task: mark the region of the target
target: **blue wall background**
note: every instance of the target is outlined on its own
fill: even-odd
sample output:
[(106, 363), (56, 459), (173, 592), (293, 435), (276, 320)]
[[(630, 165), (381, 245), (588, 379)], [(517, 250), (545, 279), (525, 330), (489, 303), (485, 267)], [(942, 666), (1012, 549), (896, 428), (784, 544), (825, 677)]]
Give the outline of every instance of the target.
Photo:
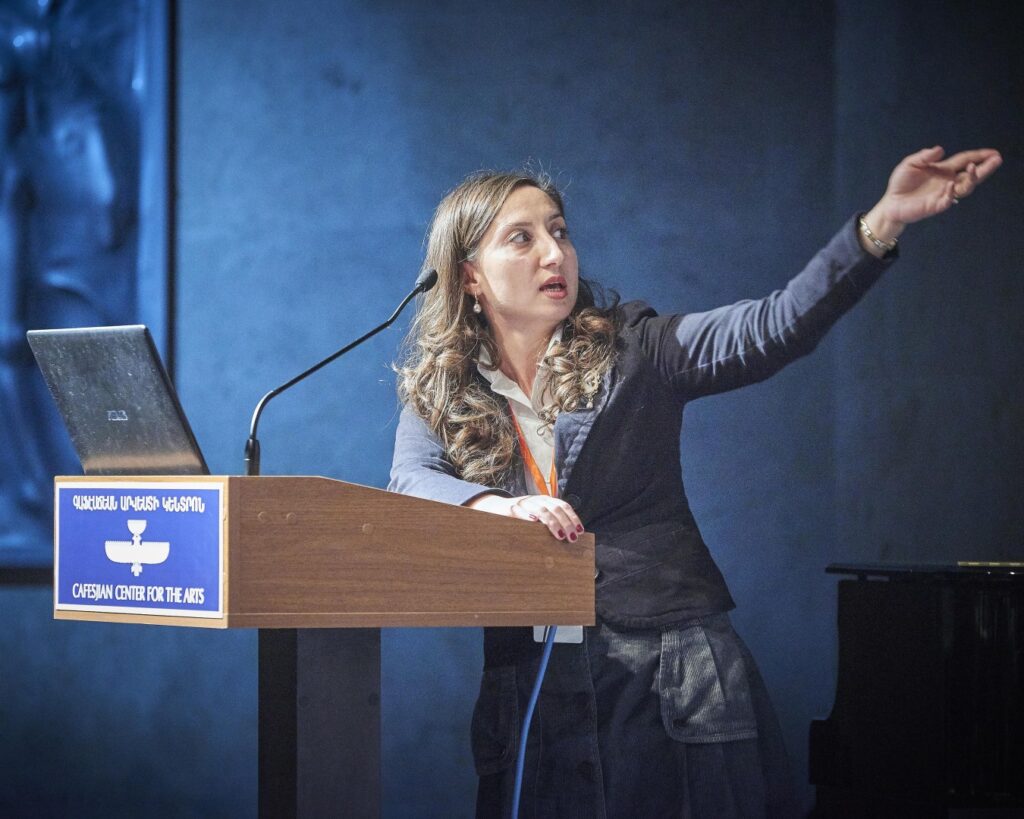
[[(1020, 209), (1024, 74), (1010, 4), (801, 2), (781, 4), (634, 2), (606, 10), (582, 1), (486, 9), (470, 2), (178, 0), (177, 384), (213, 471), (239, 472), (249, 415), (259, 395), (381, 320), (403, 296), (418, 269), (427, 221), (439, 197), (471, 169), (542, 162), (566, 187), (568, 215), (586, 274), (665, 311), (702, 309), (778, 288), (852, 212), (874, 204), (895, 161), (936, 141), (953, 150), (985, 143), (1003, 150), (1006, 165), (978, 196), (905, 236), (902, 260), (813, 354), (764, 384), (692, 405), (684, 429), (684, 470), (694, 511), (740, 605), (734, 619), (758, 658), (777, 705), (805, 795), (807, 723), (828, 713), (835, 685), (834, 583), (822, 570), (832, 560), (906, 562), (1020, 558), (1023, 512), (1017, 489), (1021, 472), (1022, 244)], [(51, 622), (47, 590), (8, 587), (0, 598), (0, 815), (250, 815), (256, 813), (255, 635)], [(466, 732), (481, 659), (477, 630), (386, 630), (383, 644), (385, 816), (469, 816), (475, 788)], [(270, 406), (261, 425), (265, 473), (323, 474), (375, 486), (386, 484), (396, 415), (391, 362), (402, 332), (392, 329)]]

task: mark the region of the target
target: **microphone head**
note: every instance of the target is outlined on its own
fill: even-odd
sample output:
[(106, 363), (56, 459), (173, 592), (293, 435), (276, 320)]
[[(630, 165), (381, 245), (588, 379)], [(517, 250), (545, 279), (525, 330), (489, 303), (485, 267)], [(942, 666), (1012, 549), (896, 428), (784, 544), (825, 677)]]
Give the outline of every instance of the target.
[(431, 289), (436, 285), (438, 278), (437, 270), (432, 268), (422, 272), (416, 280), (415, 285), (416, 290), (421, 293), (425, 293)]

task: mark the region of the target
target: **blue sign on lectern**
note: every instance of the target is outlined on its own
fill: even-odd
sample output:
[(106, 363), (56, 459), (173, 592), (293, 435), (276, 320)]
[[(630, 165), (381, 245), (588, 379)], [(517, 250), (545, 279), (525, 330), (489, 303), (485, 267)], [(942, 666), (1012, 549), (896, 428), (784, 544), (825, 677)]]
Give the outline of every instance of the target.
[(55, 567), (55, 609), (61, 610), (220, 618), (223, 614), (222, 588), (223, 564), (223, 485), (199, 482), (134, 481), (130, 482), (70, 481), (56, 486)]

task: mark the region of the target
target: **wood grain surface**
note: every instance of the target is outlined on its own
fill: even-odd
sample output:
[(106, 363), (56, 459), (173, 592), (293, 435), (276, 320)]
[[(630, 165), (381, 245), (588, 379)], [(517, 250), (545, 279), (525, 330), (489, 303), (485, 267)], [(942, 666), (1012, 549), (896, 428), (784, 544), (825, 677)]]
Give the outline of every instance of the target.
[(500, 626), (594, 624), (594, 538), (586, 533), (574, 544), (555, 540), (542, 525), (319, 477), (143, 476), (101, 479), (109, 484), (139, 480), (226, 483), (224, 620), (152, 615), (66, 611), (55, 612), (55, 618), (205, 627), (316, 628), (422, 626)]

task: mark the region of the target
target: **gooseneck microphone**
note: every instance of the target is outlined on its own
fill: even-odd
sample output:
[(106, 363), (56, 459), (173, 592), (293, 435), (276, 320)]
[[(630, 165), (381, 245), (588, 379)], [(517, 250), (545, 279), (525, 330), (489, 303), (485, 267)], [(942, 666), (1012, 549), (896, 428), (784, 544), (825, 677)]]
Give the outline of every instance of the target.
[(266, 393), (256, 405), (252, 418), (249, 436), (245, 446), (245, 454), (246, 476), (256, 476), (260, 474), (260, 445), (256, 435), (259, 419), (264, 408), (271, 399), (298, 383), (381, 331), (390, 326), (414, 297), (431, 289), (437, 283), (438, 275), (436, 269), (428, 269), (419, 275), (411, 292), (406, 296), (393, 313), (386, 321), (351, 343), (322, 360), (289, 381)]

